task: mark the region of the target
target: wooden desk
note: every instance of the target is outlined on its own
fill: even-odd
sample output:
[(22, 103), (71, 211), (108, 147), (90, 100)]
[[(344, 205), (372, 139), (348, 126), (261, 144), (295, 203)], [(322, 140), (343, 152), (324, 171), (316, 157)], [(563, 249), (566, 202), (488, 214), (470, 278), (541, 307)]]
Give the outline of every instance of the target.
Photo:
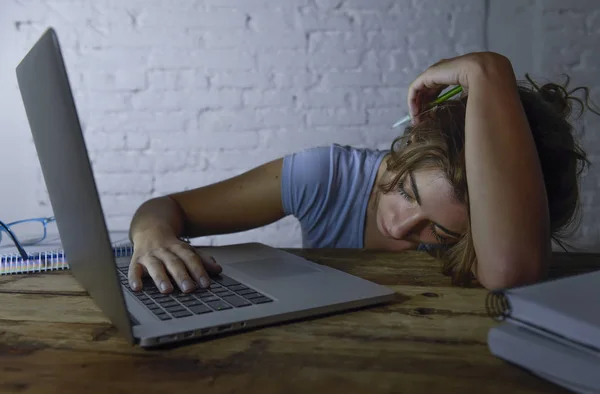
[[(39, 393), (133, 393), (142, 392), (183, 393), (187, 390), (202, 393), (385, 393), (555, 393), (563, 390), (492, 356), (487, 349), (486, 340), (488, 329), (497, 323), (487, 316), (484, 305), (486, 291), (481, 288), (468, 289), (451, 287), (448, 278), (439, 274), (439, 262), (420, 252), (407, 252), (399, 254), (341, 250), (290, 250), (310, 259), (394, 288), (399, 294), (398, 301), (389, 305), (246, 332), (169, 349), (145, 350), (127, 345), (68, 271), (0, 277), (0, 392)], [(600, 265), (595, 255), (580, 255), (575, 257), (556, 256), (552, 276), (561, 276), (598, 269)]]

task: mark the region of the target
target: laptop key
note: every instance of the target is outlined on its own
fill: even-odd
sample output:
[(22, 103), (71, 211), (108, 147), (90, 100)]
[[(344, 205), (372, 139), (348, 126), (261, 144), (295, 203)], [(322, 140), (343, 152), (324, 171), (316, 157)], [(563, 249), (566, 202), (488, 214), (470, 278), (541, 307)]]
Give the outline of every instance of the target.
[(186, 310), (182, 310), (180, 311), (173, 312), (171, 313), (174, 317), (178, 318), (190, 316), (192, 316), (192, 314)]
[(240, 283), (224, 275), (219, 275), (214, 278), (214, 280), (220, 283), (221, 285), (229, 287), (230, 286), (239, 285)]
[(172, 313), (184, 310), (186, 309), (182, 306), (178, 305), (174, 306), (173, 306), (165, 308), (169, 313)]
[(228, 287), (229, 289), (237, 292), (240, 291), (249, 289), (248, 287), (240, 284), (238, 285), (233, 285)]
[(148, 298), (144, 299), (146, 300), (142, 300), (142, 302), (144, 305), (151, 306), (155, 305), (155, 303), (152, 299)]
[(229, 292), (221, 292), (217, 294), (219, 297), (223, 298), (229, 296), (235, 295), (235, 293), (231, 292), (227, 291)]
[(248, 301), (236, 295), (229, 295), (231, 296), (227, 296), (223, 297), (224, 300), (229, 303), (235, 307), (241, 307), (250, 305), (252, 304)]
[(189, 308), (189, 307), (197, 305), (203, 305), (201, 304), (203, 303), (198, 300), (192, 300), (190, 301), (184, 301), (183, 304), (185, 306)]
[(238, 294), (243, 295), (255, 293), (256, 292), (252, 289), (246, 289), (244, 290), (236, 291)]
[(164, 313), (162, 314), (157, 314), (156, 316), (161, 320), (170, 320), (171, 318), (168, 314)]
[(205, 303), (210, 306), (213, 309), (217, 311), (229, 309), (233, 308), (228, 304), (220, 300), (216, 301), (210, 301)]
[(254, 304), (259, 304), (271, 302), (273, 301), (272, 299), (262, 296), (259, 298), (255, 298), (251, 300)]
[(213, 295), (209, 295), (211, 296), (201, 297), (200, 300), (204, 302), (217, 301), (219, 300), (219, 298)]
[(200, 304), (202, 305), (189, 306), (188, 308), (195, 314), (202, 314), (212, 312), (212, 310), (208, 307), (205, 305), (204, 305)]
[(255, 293), (245, 294), (244, 293), (243, 297), (249, 300), (251, 300), (255, 298), (263, 297), (263, 295), (257, 292), (253, 292)]
[(160, 302), (160, 305), (164, 307), (170, 307), (177, 306), (180, 304), (173, 300), (165, 300), (167, 301)]

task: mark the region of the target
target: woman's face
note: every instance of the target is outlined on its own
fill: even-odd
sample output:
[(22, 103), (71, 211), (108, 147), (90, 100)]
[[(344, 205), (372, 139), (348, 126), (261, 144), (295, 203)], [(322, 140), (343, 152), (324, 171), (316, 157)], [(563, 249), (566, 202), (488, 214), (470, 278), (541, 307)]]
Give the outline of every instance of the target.
[(468, 220), (468, 213), (466, 205), (457, 201), (453, 196), (451, 185), (445, 178), (441, 171), (433, 169), (422, 169), (410, 173), (401, 180), (395, 189), (386, 194), (379, 192), (376, 210), (376, 221), (379, 232), (386, 238), (424, 244), (454, 244), (466, 232)]

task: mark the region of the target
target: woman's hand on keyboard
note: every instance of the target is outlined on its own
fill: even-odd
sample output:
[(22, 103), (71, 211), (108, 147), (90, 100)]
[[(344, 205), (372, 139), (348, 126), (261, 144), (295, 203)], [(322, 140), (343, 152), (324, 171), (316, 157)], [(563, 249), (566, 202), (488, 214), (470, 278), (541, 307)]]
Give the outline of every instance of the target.
[(142, 289), (142, 275), (148, 274), (162, 293), (170, 293), (173, 289), (173, 284), (170, 280), (170, 276), (182, 292), (191, 292), (199, 286), (204, 288), (210, 286), (210, 274), (214, 275), (219, 274), (222, 270), (213, 257), (197, 250), (192, 246), (175, 237), (148, 236), (143, 241), (135, 243), (134, 250), (128, 272), (129, 284), (132, 290), (137, 291)]

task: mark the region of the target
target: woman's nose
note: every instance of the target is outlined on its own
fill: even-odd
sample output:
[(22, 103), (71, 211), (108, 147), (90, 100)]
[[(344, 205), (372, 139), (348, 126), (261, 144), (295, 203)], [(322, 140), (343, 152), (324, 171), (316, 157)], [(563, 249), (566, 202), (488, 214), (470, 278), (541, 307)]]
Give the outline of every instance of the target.
[(423, 219), (419, 213), (416, 213), (405, 217), (401, 220), (396, 221), (398, 222), (392, 224), (392, 226), (389, 230), (392, 237), (399, 240), (401, 239), (405, 240), (418, 241), (418, 229), (423, 222)]

